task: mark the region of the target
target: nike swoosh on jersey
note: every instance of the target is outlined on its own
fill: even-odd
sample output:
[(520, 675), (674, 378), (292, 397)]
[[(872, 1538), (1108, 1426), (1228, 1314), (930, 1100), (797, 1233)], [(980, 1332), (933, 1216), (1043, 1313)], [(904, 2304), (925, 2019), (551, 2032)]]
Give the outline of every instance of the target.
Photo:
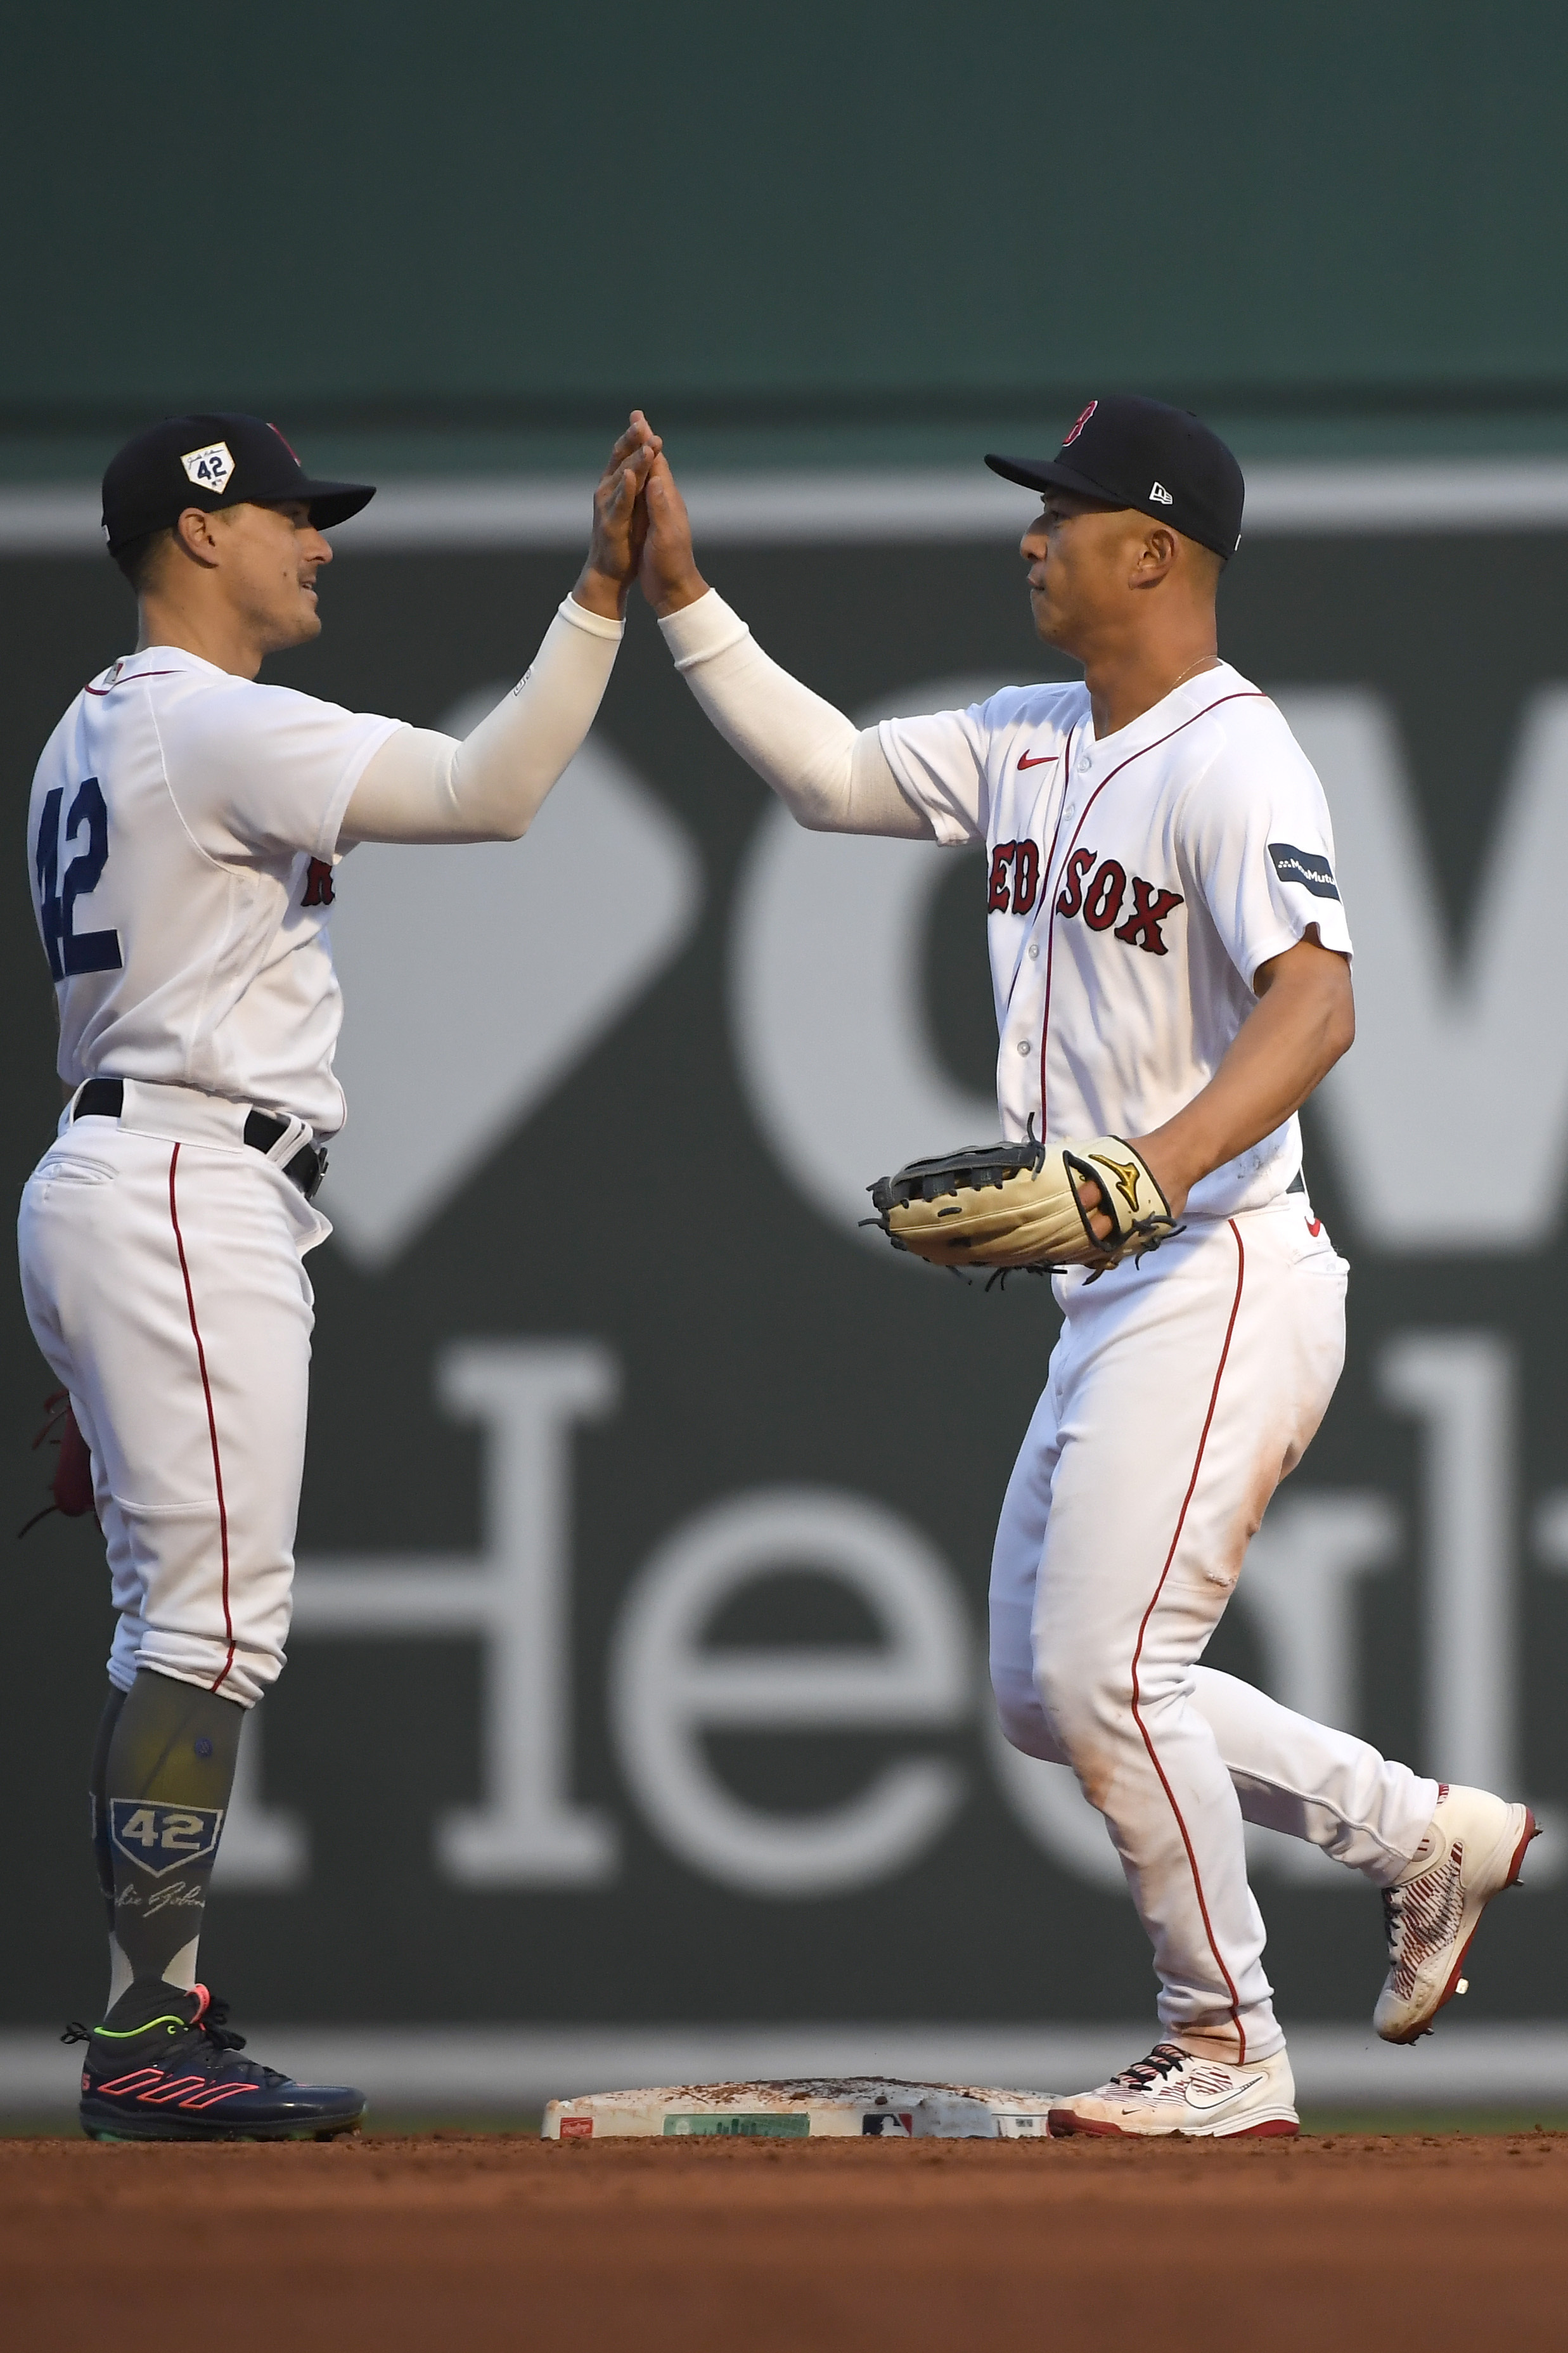
[(1027, 769), (1036, 765), (1048, 764), (1060, 756), (1057, 754), (1038, 755), (1032, 756), (1023, 753), (1018, 759), (1017, 765), (1020, 770)]

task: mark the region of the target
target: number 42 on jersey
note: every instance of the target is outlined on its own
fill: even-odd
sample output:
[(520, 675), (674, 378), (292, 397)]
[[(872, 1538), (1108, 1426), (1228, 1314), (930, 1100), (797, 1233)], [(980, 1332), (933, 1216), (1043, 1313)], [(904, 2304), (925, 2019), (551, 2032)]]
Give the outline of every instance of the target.
[(35, 853), (44, 943), (53, 979), (121, 968), (122, 958), (118, 931), (110, 929), (78, 934), (74, 928), (75, 902), (96, 890), (108, 859), (108, 812), (98, 778), (88, 777), (76, 788), (62, 827), (61, 815), (66, 797), (64, 786), (49, 790), (43, 803)]

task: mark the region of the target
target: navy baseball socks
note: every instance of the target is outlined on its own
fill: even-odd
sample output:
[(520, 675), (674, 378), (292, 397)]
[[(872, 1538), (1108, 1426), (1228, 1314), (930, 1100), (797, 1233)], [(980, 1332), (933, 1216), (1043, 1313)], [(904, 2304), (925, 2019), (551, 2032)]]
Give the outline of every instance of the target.
[(226, 2007), (192, 1981), (206, 1895), (234, 1778), (244, 1709), (197, 1686), (142, 1670), (129, 1693), (111, 1692), (94, 1751), (91, 1799), (92, 1841), (110, 1931), (111, 1978), (109, 2013), (94, 2030), (73, 2021), (62, 2040), (87, 2042), (80, 2113), (83, 2127), (95, 2138), (177, 2139), (329, 2137), (355, 2128), (364, 2108), (363, 2094), (345, 2086), (304, 2086), (275, 2070), (237, 2056), (246, 2039), (227, 2030)]
[(194, 1978), (195, 1955), (213, 1865), (231, 1793), (245, 1710), (236, 1703), (192, 1684), (143, 1670), (125, 1694), (112, 1691), (100, 1725), (93, 1761), (91, 1814), (95, 1858), (110, 1929), (112, 2004), (133, 1978), (164, 1979), (188, 1988)]

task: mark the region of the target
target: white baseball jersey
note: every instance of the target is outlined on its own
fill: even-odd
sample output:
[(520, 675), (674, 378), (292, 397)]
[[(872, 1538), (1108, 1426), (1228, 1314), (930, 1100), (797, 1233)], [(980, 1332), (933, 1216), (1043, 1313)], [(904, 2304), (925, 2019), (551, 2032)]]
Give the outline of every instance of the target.
[(78, 696), (48, 741), (36, 772), (29, 811), (28, 848), (37, 918), (59, 996), (59, 1076), (72, 1085), (97, 1074), (179, 1085), (298, 1116), (325, 1137), (342, 1126), (344, 1102), (332, 1068), (342, 1006), (326, 929), (337, 834), (353, 791), (372, 755), (402, 723), (238, 678), (183, 649), (154, 647), (116, 662)]
[[(1030, 1119), (1047, 1138), (1146, 1134), (1179, 1112), (1206, 1084), (1256, 1001), (1251, 984), (1258, 967), (1316, 929), (1322, 944), (1348, 955), (1352, 944), (1334, 875), (1331, 829), (1321, 786), (1274, 703), (1224, 663), (1179, 687), (1126, 727), (1098, 742), (1083, 684), (1011, 688), (965, 711), (883, 723), (880, 742), (900, 784), (946, 844), (983, 840), (988, 849), (988, 932), (999, 1037), (998, 1102), (1005, 1134), (1021, 1138)], [(1295, 1117), (1193, 1187), (1187, 1216), (1221, 1218), (1275, 1200), (1300, 1168), (1300, 1124)]]

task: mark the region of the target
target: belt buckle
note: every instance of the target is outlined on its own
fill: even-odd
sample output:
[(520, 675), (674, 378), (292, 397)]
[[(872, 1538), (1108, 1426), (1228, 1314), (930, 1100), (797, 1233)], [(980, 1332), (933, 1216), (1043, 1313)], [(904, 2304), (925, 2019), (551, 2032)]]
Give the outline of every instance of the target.
[(295, 1179), (306, 1201), (311, 1203), (325, 1176), (328, 1164), (328, 1155), (323, 1147), (307, 1145), (296, 1155), (290, 1168), (302, 1160), (308, 1164), (306, 1176)]
[(282, 1164), (282, 1172), (296, 1187), (308, 1202), (312, 1201), (323, 1179), (327, 1165), (327, 1154), (324, 1148), (309, 1144), (300, 1147), (286, 1164)]
[[(318, 1190), (326, 1168), (326, 1152), (309, 1140), (310, 1132), (305, 1123), (293, 1114), (282, 1116), (253, 1105), (245, 1124), (245, 1142), (280, 1171), (309, 1201)], [(287, 1159), (279, 1157), (279, 1150), (288, 1134), (290, 1125), (299, 1125), (307, 1140), (298, 1142)], [(258, 1125), (277, 1130), (267, 1143), (251, 1130)]]

